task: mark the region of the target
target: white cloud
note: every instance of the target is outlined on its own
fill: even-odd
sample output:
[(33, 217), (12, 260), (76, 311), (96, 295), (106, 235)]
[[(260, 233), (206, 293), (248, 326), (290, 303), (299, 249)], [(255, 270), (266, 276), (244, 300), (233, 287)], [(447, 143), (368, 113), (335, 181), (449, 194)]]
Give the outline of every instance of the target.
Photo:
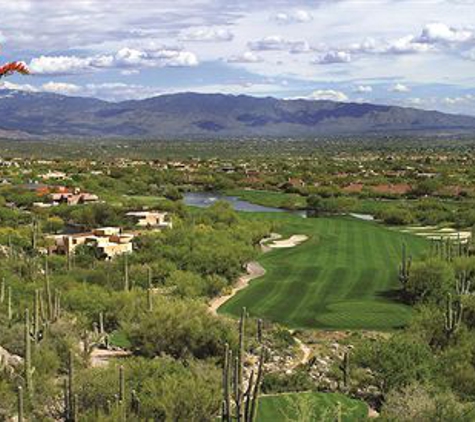
[(306, 99), (315, 100), (325, 100), (341, 102), (345, 102), (349, 100), (348, 96), (343, 92), (341, 91), (329, 89), (327, 90), (319, 90), (313, 91), (309, 96), (305, 97)]
[(371, 86), (367, 85), (358, 85), (354, 90), (354, 92), (361, 93), (370, 93), (374, 90), (373, 89)]
[(17, 84), (7, 81), (0, 83), (0, 89), (4, 89), (28, 92), (46, 92), (72, 96), (93, 97), (111, 101), (119, 101), (133, 99), (140, 99), (152, 97), (164, 93), (155, 87), (138, 84), (129, 84), (118, 82), (101, 83), (97, 84), (93, 83), (84, 85), (79, 85), (67, 83), (60, 83), (51, 81), (38, 86), (34, 86), (27, 84)]
[(180, 39), (184, 41), (214, 42), (225, 42), (233, 40), (234, 36), (228, 29), (224, 28), (214, 28), (210, 27), (206, 28), (195, 28), (181, 32)]
[(68, 83), (54, 82), (50, 82), (46, 83), (41, 86), (41, 90), (54, 93), (70, 95), (77, 94), (81, 91), (81, 87), (77, 85)]
[(262, 58), (253, 52), (251, 51), (247, 51), (243, 53), (242, 54), (229, 57), (227, 60), (230, 63), (257, 63), (262, 62)]
[(392, 92), (399, 93), (405, 93), (410, 92), (410, 88), (407, 86), (401, 83), (398, 83), (396, 84), (390, 88), (391, 93)]
[(87, 71), (91, 66), (91, 58), (82, 58), (74, 56), (39, 56), (41, 57), (32, 59), (29, 65), (31, 72), (37, 74), (73, 74)]
[(381, 52), (387, 54), (403, 54), (424, 53), (429, 51), (433, 48), (429, 45), (424, 43), (418, 42), (417, 38), (411, 35), (409, 35), (392, 41), (388, 43), (382, 48)]
[(423, 30), (419, 38), (420, 41), (426, 43), (463, 43), (474, 39), (474, 34), (471, 30), (462, 28), (457, 28), (451, 27), (445, 24), (440, 22), (432, 23), (426, 25)]
[(305, 53), (311, 51), (311, 48), (308, 42), (304, 40), (295, 41), (291, 41), (286, 39), (281, 36), (277, 35), (273, 35), (271, 36), (267, 36), (261, 39), (256, 41), (252, 41), (248, 42), (248, 45), (251, 50), (258, 51), (287, 51), (293, 53)]
[(355, 53), (372, 54), (407, 54), (424, 53), (432, 50), (434, 48), (429, 44), (420, 42), (418, 38), (412, 35), (402, 37), (389, 41), (381, 40), (377, 40), (371, 37), (367, 38), (360, 43), (354, 43), (350, 45), (349, 50)]
[(19, 84), (13, 83), (9, 81), (2, 81), (4, 82), (0, 82), (0, 89), (14, 90), (18, 91), (33, 92), (38, 92), (39, 90), (38, 88), (32, 85), (28, 84)]
[(456, 97), (446, 97), (442, 100), (445, 105), (452, 106), (468, 104), (475, 102), (475, 95), (469, 94), (465, 95)]
[(162, 91), (156, 87), (137, 84), (130, 84), (119, 82), (108, 82), (110, 83), (88, 84), (82, 87), (81, 95), (91, 97), (95, 97), (111, 101), (119, 101), (131, 99), (142, 99), (156, 96), (162, 93)]
[(280, 24), (302, 23), (306, 23), (312, 21), (313, 17), (309, 11), (303, 10), (296, 10), (288, 12), (280, 12), (274, 15), (272, 18)]
[(351, 63), (351, 54), (345, 51), (330, 51), (311, 61), (316, 64), (330, 64), (347, 63)]
[(43, 75), (64, 75), (85, 73), (100, 69), (115, 68), (160, 67), (181, 67), (196, 66), (198, 63), (198, 59), (194, 53), (190, 52), (164, 48), (154, 49), (140, 50), (129, 48), (122, 48), (114, 54), (99, 55), (90, 57), (64, 56), (42, 56), (31, 60), (29, 67), (34, 74)]

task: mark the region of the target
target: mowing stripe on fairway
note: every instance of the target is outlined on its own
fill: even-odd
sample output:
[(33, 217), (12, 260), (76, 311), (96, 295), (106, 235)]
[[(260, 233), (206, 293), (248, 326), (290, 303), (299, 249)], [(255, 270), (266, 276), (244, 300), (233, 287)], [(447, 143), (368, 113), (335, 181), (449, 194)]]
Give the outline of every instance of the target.
[(385, 330), (403, 326), (410, 316), (410, 308), (393, 300), (394, 291), (400, 287), (397, 280), (397, 266), (399, 262), (402, 242), (407, 243), (410, 253), (417, 256), (422, 253), (428, 244), (425, 239), (409, 234), (393, 231), (375, 223), (342, 217), (306, 219), (282, 213), (262, 216), (280, 224), (280, 231), (286, 236), (292, 234), (306, 234), (310, 239), (295, 248), (275, 250), (261, 256), (260, 261), (267, 271), (264, 276), (251, 282), (249, 286), (223, 305), (218, 311), (238, 315), (244, 305), (252, 315), (267, 318), (295, 328), (354, 329), (374, 329)]

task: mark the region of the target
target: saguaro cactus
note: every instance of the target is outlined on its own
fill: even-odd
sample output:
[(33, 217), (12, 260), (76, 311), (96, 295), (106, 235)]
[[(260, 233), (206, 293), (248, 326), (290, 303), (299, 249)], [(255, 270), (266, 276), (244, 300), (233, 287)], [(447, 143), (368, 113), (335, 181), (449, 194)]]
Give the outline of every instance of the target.
[(24, 407), (23, 388), (20, 386), (18, 386), (17, 393), (17, 406), (18, 418), (18, 422), (24, 422)]
[(128, 256), (126, 253), (124, 256), (124, 289), (125, 291), (129, 291), (130, 289), (129, 270), (128, 260)]
[(350, 352), (346, 351), (343, 356), (343, 359), (341, 364), (339, 367), (342, 372), (343, 376), (343, 384), (345, 388), (348, 388), (350, 384)]
[(125, 376), (124, 367), (120, 365), (119, 370), (119, 386), (118, 397), (119, 411), (121, 416), (121, 420), (125, 422), (127, 418), (127, 402), (125, 394)]
[(469, 274), (466, 270), (464, 270), (459, 273), (456, 279), (456, 291), (458, 295), (465, 295), (470, 293), (471, 282), (472, 282), (471, 278)]
[(152, 270), (149, 266), (147, 270), (148, 274), (148, 280), (147, 295), (147, 299), (148, 311), (151, 312), (153, 311), (153, 292), (152, 287), (153, 289), (152, 280)]
[(40, 325), (40, 291), (37, 289), (36, 291), (35, 289), (34, 308), (33, 333), (34, 341), (37, 342), (39, 341)]
[(25, 311), (24, 334), (24, 344), (25, 348), (24, 365), (24, 377), (26, 389), (29, 396), (31, 397), (33, 393), (32, 369), (31, 354), (31, 331), (29, 314), (29, 310), (27, 308)]
[(1, 283), (0, 286), (0, 304), (3, 304), (5, 300), (5, 292), (6, 284), (5, 277), (2, 277)]
[(7, 320), (11, 322), (13, 318), (12, 301), (12, 290), (10, 286), (8, 287), (7, 296)]
[(45, 282), (46, 304), (46, 309), (47, 319), (50, 323), (53, 319), (53, 299), (50, 285), (49, 270), (49, 265), (48, 260), (49, 259), (45, 258), (45, 264), (44, 271), (45, 277), (44, 282)]
[(264, 367), (265, 347), (261, 346), (257, 372), (252, 371), (248, 380), (246, 390), (244, 387), (245, 382), (243, 373), (245, 352), (245, 330), (246, 310), (243, 308), (239, 324), (239, 346), (237, 356), (233, 358), (233, 354), (228, 345), (225, 346), (223, 368), (223, 395), (221, 419), (225, 422), (237, 421), (238, 422), (252, 422), (256, 419), (258, 400)]
[(463, 306), (459, 298), (454, 304), (452, 296), (449, 292), (447, 299), (447, 303), (445, 319), (445, 329), (448, 339), (459, 329), (462, 318), (463, 310)]
[(407, 257), (406, 245), (407, 244), (403, 243), (402, 248), (402, 257), (401, 262), (399, 266), (399, 271), (398, 276), (399, 280), (404, 288), (405, 288), (409, 279), (411, 264), (412, 264), (412, 260), (411, 256)]
[(73, 352), (71, 351), (69, 352), (68, 367), (68, 375), (67, 388), (68, 386), (67, 394), (67, 398), (65, 398), (65, 402), (67, 402), (68, 406), (66, 410), (66, 418), (68, 422), (77, 422), (76, 418), (77, 412), (77, 398), (74, 391), (75, 390), (74, 385), (74, 359)]

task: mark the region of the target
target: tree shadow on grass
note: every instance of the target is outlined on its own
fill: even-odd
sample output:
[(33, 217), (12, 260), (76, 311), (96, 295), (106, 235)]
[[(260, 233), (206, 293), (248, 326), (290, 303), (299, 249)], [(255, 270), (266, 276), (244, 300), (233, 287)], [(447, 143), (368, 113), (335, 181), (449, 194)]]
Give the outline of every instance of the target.
[(411, 304), (409, 299), (403, 290), (404, 289), (388, 289), (390, 290), (381, 291), (376, 294), (377, 297), (392, 301), (393, 302), (406, 305), (410, 305)]

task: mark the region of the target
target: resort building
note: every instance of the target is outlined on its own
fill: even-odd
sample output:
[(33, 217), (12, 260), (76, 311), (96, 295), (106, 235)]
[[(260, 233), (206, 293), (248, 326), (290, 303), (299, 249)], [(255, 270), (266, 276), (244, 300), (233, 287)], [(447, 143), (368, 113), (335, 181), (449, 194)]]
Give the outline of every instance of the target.
[(55, 253), (69, 255), (74, 253), (77, 247), (84, 245), (88, 246), (94, 249), (98, 257), (108, 260), (113, 259), (115, 256), (133, 252), (133, 246), (132, 241), (135, 234), (127, 233), (122, 233), (121, 229), (116, 227), (106, 227), (104, 228), (95, 229), (90, 232), (67, 235), (55, 235), (49, 237), (54, 241), (54, 245), (50, 249), (50, 253)]
[(172, 228), (172, 222), (170, 216), (168, 212), (148, 211), (135, 211), (133, 212), (128, 212), (125, 216), (132, 218), (135, 222), (137, 226), (147, 228), (156, 228), (160, 229), (167, 228)]

